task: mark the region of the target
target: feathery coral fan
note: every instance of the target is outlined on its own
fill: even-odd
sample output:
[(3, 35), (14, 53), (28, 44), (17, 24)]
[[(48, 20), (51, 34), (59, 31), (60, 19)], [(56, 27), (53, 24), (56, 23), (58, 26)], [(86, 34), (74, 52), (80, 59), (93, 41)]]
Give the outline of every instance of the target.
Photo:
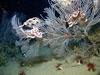
[[(34, 17), (30, 19), (25, 22), (21, 26), (17, 26), (19, 25), (18, 22), (15, 21), (18, 20), (18, 19), (16, 15), (12, 18), (12, 21), (13, 29), (15, 29), (17, 34), (21, 39), (18, 41), (16, 41), (16, 45), (22, 46), (21, 49), (26, 55), (26, 56), (30, 56), (30, 57), (35, 55), (36, 56), (38, 55), (39, 47), (40, 47), (39, 45), (41, 42), (43, 46), (47, 45), (49, 44), (52, 49), (54, 54), (59, 57), (63, 57), (67, 55), (69, 55), (73, 52), (74, 46), (85, 47), (89, 48), (89, 45), (92, 45), (95, 53), (96, 54), (98, 55), (98, 53), (96, 49), (95, 50), (95, 46), (91, 40), (90, 40), (88, 32), (89, 32), (92, 27), (100, 21), (100, 1), (98, 0), (94, 1), (96, 0), (51, 0), (53, 1), (49, 1), (49, 3), (51, 7), (43, 9), (46, 10), (43, 12), (47, 13), (47, 14), (46, 18), (42, 18), (44, 19), (42, 20), (36, 17)], [(29, 43), (30, 39), (34, 39), (32, 38), (36, 38), (38, 40), (32, 45), (27, 44)], [(22, 41), (22, 38), (31, 38), (24, 41)]]

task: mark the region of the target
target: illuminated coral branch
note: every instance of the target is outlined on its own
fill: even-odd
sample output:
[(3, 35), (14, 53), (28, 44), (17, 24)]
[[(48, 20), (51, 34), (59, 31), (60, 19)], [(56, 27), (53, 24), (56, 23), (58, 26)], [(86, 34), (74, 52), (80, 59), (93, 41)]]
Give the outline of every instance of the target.
[(83, 24), (87, 22), (86, 15), (84, 12), (83, 14), (81, 10), (79, 10), (74, 12), (72, 13), (74, 14), (70, 14), (70, 18), (68, 20), (69, 27), (73, 27), (72, 26), (79, 23), (83, 23)]
[[(38, 28), (34, 26), (35, 24), (39, 23), (38, 17), (37, 19), (36, 17), (34, 18), (29, 19), (25, 22), (24, 23), (23, 25), (19, 26), (20, 30), (22, 31), (24, 35), (26, 35), (27, 38), (42, 38), (42, 34), (44, 33), (40, 32)], [(28, 30), (23, 29), (24, 26), (31, 27), (31, 28), (32, 29)]]

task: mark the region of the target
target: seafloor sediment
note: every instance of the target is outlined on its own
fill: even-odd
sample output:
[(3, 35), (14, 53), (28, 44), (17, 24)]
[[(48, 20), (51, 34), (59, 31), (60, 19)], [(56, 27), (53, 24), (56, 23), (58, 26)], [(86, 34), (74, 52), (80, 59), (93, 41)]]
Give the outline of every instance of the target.
[[(100, 66), (98, 65), (100, 65), (99, 61), (100, 63), (100, 58), (98, 57), (93, 56), (90, 60), (90, 62), (94, 63), (95, 65), (95, 67), (96, 71), (92, 72), (94, 71), (88, 71), (88, 68), (86, 63), (85, 63), (81, 65), (77, 65), (76, 61), (72, 62), (73, 61), (66, 62), (63, 60), (61, 60), (57, 59), (57, 60), (55, 59), (48, 61), (33, 65), (34, 66), (28, 65), (30, 66), (20, 67), (20, 66), (18, 62), (16, 61), (12, 61), (8, 62), (6, 66), (0, 68), (0, 75), (19, 75), (20, 72), (24, 71), (25, 73), (25, 75), (41, 75), (39, 74), (44, 75), (100, 75), (99, 73), (100, 73), (99, 69), (100, 71)], [(62, 70), (57, 70), (56, 65), (58, 64), (61, 63), (62, 65)]]

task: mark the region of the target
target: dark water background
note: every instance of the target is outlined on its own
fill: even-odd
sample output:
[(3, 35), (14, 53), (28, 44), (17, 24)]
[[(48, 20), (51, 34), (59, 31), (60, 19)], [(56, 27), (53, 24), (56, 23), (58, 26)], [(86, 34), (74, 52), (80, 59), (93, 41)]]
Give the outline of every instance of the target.
[(48, 1), (49, 0), (0, 0), (0, 14), (1, 16), (3, 11), (6, 11), (10, 14), (8, 15), (12, 15), (14, 12), (25, 13), (23, 14), (27, 15), (28, 18), (33, 17), (40, 16), (40, 14), (45, 15), (43, 12), (44, 8), (49, 6)]

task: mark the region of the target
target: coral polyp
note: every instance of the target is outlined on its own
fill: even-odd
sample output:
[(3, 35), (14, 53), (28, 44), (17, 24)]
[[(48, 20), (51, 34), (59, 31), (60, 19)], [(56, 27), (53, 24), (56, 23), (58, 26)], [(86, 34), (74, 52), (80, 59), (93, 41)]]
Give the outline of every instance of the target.
[(77, 56), (76, 59), (76, 60), (79, 65), (83, 64), (83, 58), (81, 56)]
[(57, 70), (62, 70), (63, 68), (62, 69), (62, 64), (57, 64), (57, 67), (56, 65)]
[(25, 75), (25, 72), (23, 70), (20, 74), (19, 72), (19, 75)]
[(88, 69), (88, 71), (95, 71), (95, 65), (94, 64), (89, 62), (87, 65)]
[(25, 66), (25, 64), (22, 60), (22, 62), (20, 62), (20, 66), (23, 67)]

